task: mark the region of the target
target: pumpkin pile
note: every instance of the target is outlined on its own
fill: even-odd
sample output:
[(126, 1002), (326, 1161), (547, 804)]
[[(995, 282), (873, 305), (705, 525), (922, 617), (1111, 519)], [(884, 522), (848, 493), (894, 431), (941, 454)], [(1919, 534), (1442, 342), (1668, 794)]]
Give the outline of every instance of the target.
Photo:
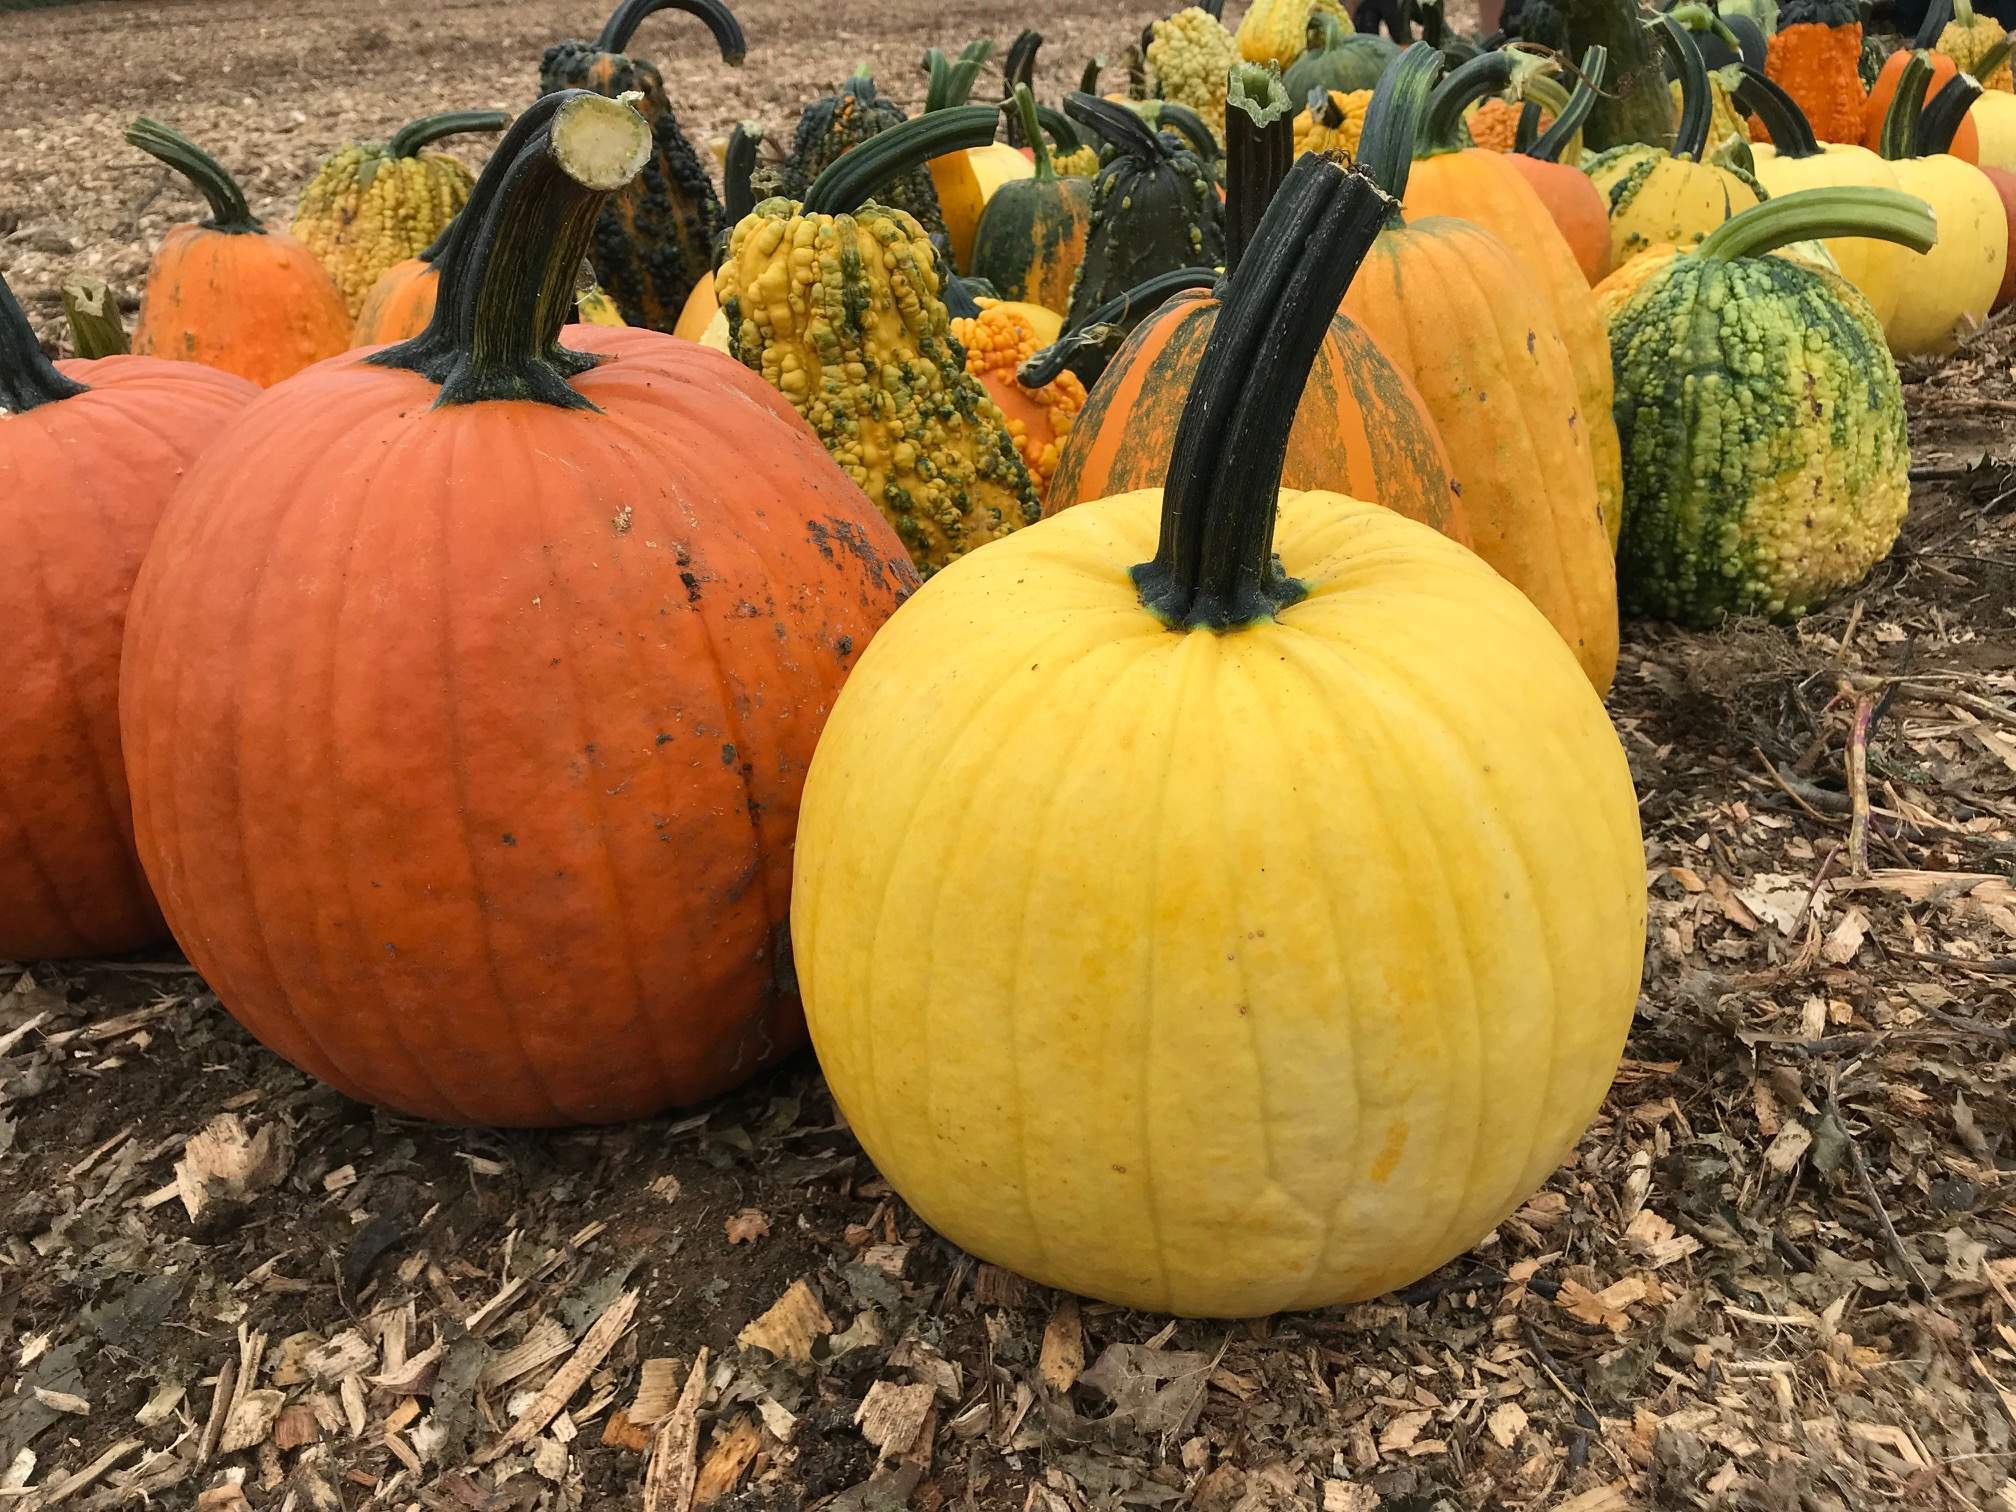
[(1646, 871), (1628, 765), (1604, 711), (1626, 618), (1793, 620), (1865, 578), (1904, 525), (1909, 454), (1897, 357), (1947, 353), (2011, 296), (2016, 127), (2006, 36), (1965, 0), (1937, 0), (1914, 44), (1884, 56), (1847, 0), (1614, 9), (1595, 34), (1552, 0), (1525, 0), (1504, 39), (1456, 36), (1435, 3), (1353, 15), (1343, 0), (1256, 0), (1229, 32), (1214, 1), (1152, 19), (1119, 64), (1044, 80), (1038, 32), (929, 48), (914, 80), (833, 59), (818, 96), (696, 147), (639, 31), (661, 9), (695, 16), (731, 68), (750, 46), (724, 0), (620, 0), (597, 36), (554, 42), (516, 119), (432, 100), (384, 142), (328, 140), (286, 223), (195, 141), (144, 116), (126, 134), (208, 205), (158, 241), (129, 344), (113, 295), (80, 276), (63, 293), (80, 360), (51, 361), (0, 281), (0, 525), (28, 568), (0, 582), (0, 958), (93, 955), (176, 941), (231, 1014), (280, 1055), (349, 1095), (421, 1117), (503, 1126), (611, 1122), (713, 1097), (813, 1041), (847, 1121), (892, 1187), (953, 1241), (1046, 1283), (1176, 1312), (1239, 1316), (1366, 1297), (1412, 1281), (1486, 1235), (1570, 1153), (1615, 1072), (1643, 964)]

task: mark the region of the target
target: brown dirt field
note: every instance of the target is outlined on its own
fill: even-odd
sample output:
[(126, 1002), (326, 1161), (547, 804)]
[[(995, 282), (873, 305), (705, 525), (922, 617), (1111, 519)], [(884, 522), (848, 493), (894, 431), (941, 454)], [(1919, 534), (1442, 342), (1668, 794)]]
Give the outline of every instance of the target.
[[(2016, 445), (2016, 324), (1998, 323), (1956, 360), (1910, 373), (1917, 489), (1903, 540), (1863, 587), (1794, 629), (1741, 625), (1711, 636), (1634, 626), (1611, 701), (1641, 792), (1654, 908), (1643, 999), (1618, 1083), (1572, 1161), (1479, 1249), (1401, 1294), (1361, 1306), (1229, 1326), (1079, 1304), (963, 1255), (919, 1225), (854, 1145), (808, 1059), (710, 1107), (617, 1129), (531, 1134), (436, 1128), (359, 1106), (310, 1082), (253, 1043), (176, 958), (0, 969), (0, 1507), (273, 1509), (888, 1508), (1607, 1512), (1625, 1508), (2016, 1508), (2016, 1101)], [(0, 19), (0, 263), (52, 335), (60, 278), (92, 269), (132, 293), (150, 241), (191, 206), (118, 138), (142, 108), (216, 146), (274, 218), (323, 152), (439, 106), (522, 105), (542, 46), (600, 20), (589, 5), (276, 0), (141, 5), (99, 2)], [(817, 11), (750, 0), (748, 68), (667, 67), (692, 136), (704, 140), (744, 115), (782, 126), (796, 103), (865, 59), (913, 94), (921, 48), (1031, 21), (1045, 31), (1053, 91), (1095, 46), (1117, 51), (1143, 12), (962, 6), (898, 31), (853, 0)], [(1867, 874), (1850, 852), (1850, 746), (1858, 708), (1869, 713)], [(701, 45), (698, 25), (673, 16), (647, 23), (655, 56)], [(508, 1428), (556, 1378), (539, 1430), (507, 1442)], [(651, 1459), (694, 1487), (646, 1504)], [(805, 1350), (779, 1343), (784, 1314), (805, 1325)], [(204, 1182), (222, 1147), (241, 1177)]]

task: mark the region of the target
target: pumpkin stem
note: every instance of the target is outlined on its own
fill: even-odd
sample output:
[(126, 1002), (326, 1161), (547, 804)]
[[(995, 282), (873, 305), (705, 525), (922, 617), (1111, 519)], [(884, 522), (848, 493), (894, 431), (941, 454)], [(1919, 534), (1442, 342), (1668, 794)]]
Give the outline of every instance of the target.
[(803, 213), (829, 215), (854, 212), (888, 181), (946, 153), (983, 146), (994, 141), (999, 109), (986, 106), (952, 106), (918, 116), (890, 127), (841, 155), (825, 168), (809, 187), (802, 201)]
[(2012, 49), (2016, 49), (2016, 36), (2006, 35), (1979, 57), (1970, 73), (1977, 79), (1985, 79), (1993, 75), (2010, 56)]
[(1924, 49), (1916, 50), (1901, 72), (1895, 92), (1887, 108), (1879, 139), (1880, 155), (1887, 160), (1895, 161), (1910, 157), (1918, 123), (1931, 75), (1930, 56)]
[[(1741, 58), (1741, 40), (1715, 11), (1697, 0), (1691, 2), (1674, 6), (1667, 14), (1691, 34), (1710, 36), (1725, 44), (1733, 58)], [(1704, 52), (1704, 69), (1708, 61)], [(1697, 41), (1697, 51), (1701, 44)]]
[(43, 350), (4, 277), (0, 275), (0, 416), (23, 413), (47, 403), (62, 401), (87, 391), (87, 387), (62, 375)]
[(1579, 67), (1580, 77), (1566, 104), (1557, 112), (1555, 122), (1525, 152), (1538, 160), (1558, 163), (1567, 146), (1581, 130), (1598, 97), (1607, 70), (1608, 50), (1596, 44), (1585, 51)]
[(1079, 92), (1095, 96), (1097, 95), (1099, 79), (1106, 63), (1105, 55), (1095, 55), (1087, 60), (1082, 70), (1079, 85)]
[(1981, 84), (1971, 75), (1960, 73), (1947, 81), (1923, 107), (1912, 136), (1912, 156), (1921, 157), (1950, 153), (1956, 132), (1970, 109), (1983, 93)]
[(461, 213), (457, 212), (442, 228), (431, 242), (417, 256), (418, 260), (431, 264), (436, 263), (445, 251), (461, 220)]
[(1226, 209), (1224, 222), (1228, 270), (1236, 269), (1293, 159), (1293, 109), (1276, 65), (1243, 63), (1230, 70), (1226, 115)]
[(1033, 354), (1017, 369), (1017, 382), (1028, 388), (1043, 388), (1067, 370), (1089, 360), (1102, 370), (1105, 362), (1142, 320), (1173, 295), (1187, 290), (1211, 288), (1220, 281), (1218, 269), (1205, 267), (1183, 267), (1153, 276), (1067, 325), (1057, 341)]
[(115, 298), (107, 284), (101, 279), (84, 277), (65, 284), (60, 292), (76, 356), (90, 360), (129, 353), (130, 348)]
[(1529, 99), (1523, 103), (1515, 126), (1514, 151), (1528, 156), (1539, 135), (1541, 108), (1537, 101)]
[(1733, 15), (1721, 18), (1723, 24), (1736, 38), (1739, 60), (1742, 64), (1762, 70), (1766, 67), (1768, 52), (1768, 41), (1761, 27), (1754, 18), (1742, 15)]
[(225, 234), (264, 234), (264, 226), (251, 213), (241, 187), (221, 164), (179, 131), (144, 115), (129, 125), (124, 132), (125, 141), (155, 157), (185, 177), (205, 198), (212, 214), (201, 225)]
[(1672, 149), (1672, 156), (1699, 162), (1703, 157), (1712, 120), (1713, 98), (1700, 52), (1688, 30), (1668, 14), (1651, 23), (1658, 28), (1660, 42), (1679, 80), (1681, 93), (1681, 111)]
[(626, 52), (638, 26), (645, 17), (664, 9), (681, 10), (702, 20), (714, 37), (723, 61), (731, 66), (740, 66), (746, 55), (746, 39), (738, 19), (722, 0), (621, 0), (596, 39), (595, 46), (598, 52), (615, 54)]
[(763, 134), (761, 127), (749, 122), (738, 122), (731, 132), (724, 157), (723, 188), (724, 226), (730, 229), (753, 210), (755, 201), (751, 180), (756, 167)]
[(1034, 109), (1043, 132), (1050, 138), (1053, 161), (1056, 154), (1073, 154), (1081, 150), (1084, 143), (1068, 118), (1056, 108), (1038, 103)]
[(1318, 85), (1310, 91), (1305, 108), (1316, 122), (1329, 130), (1335, 130), (1344, 123), (1345, 115), (1336, 94)]
[(438, 114), (417, 119), (399, 128), (388, 141), (386, 151), (392, 158), (409, 158), (417, 156), (424, 148), (434, 142), (455, 134), (500, 132), (509, 124), (510, 116), (502, 111), (464, 111)]
[(1159, 135), (1130, 107), (1080, 91), (1066, 94), (1064, 105), (1066, 115), (1092, 131), (1120, 154), (1144, 163), (1153, 163), (1166, 158), (1170, 151)]
[(1920, 27), (1914, 36), (1911, 45), (1914, 51), (1929, 51), (1934, 49), (1943, 30), (1955, 18), (1954, 0), (1930, 0)]
[[(1004, 56), (1002, 68), (1004, 89), (1011, 97), (1017, 85), (1029, 85), (1033, 94), (1036, 59), (1044, 38), (1032, 29), (1025, 29), (1017, 35)], [(1032, 145), (1018, 114), (1010, 114), (1007, 123), (1007, 142), (1019, 148)]]
[(1795, 99), (1784, 88), (1761, 71), (1746, 63), (1742, 67), (1742, 79), (1733, 95), (1739, 107), (1759, 117), (1780, 157), (1802, 159), (1821, 155), (1823, 151), (1809, 122)]
[(1220, 155), (1219, 143), (1210, 128), (1196, 111), (1175, 101), (1163, 100), (1156, 103), (1155, 129), (1173, 131), (1187, 142), (1200, 163), (1208, 168), (1217, 163)]
[(1055, 182), (1056, 176), (1049, 146), (1038, 117), (1033, 93), (1026, 81), (1014, 84), (1012, 100), (1004, 102), (1004, 108), (1012, 107), (1011, 120), (1019, 125), (1019, 131), (1011, 130), (1010, 137), (1021, 135), (1029, 146), (1034, 166), (1034, 182)]
[(1359, 146), (1358, 160), (1390, 198), (1389, 220), (1397, 226), (1423, 117), (1430, 106), (1436, 78), (1444, 66), (1444, 56), (1428, 42), (1411, 44), (1382, 76), (1369, 103)]
[(990, 40), (977, 40), (966, 45), (956, 62), (950, 61), (941, 49), (932, 48), (925, 54), (921, 69), (930, 76), (924, 114), (965, 105), (969, 100), (982, 65), (992, 53), (995, 44)]
[(1173, 629), (1225, 632), (1268, 619), (1306, 595), (1306, 586), (1287, 577), (1272, 549), (1287, 439), (1314, 362), (1352, 278), (1386, 219), (1386, 197), (1370, 178), (1325, 155), (1309, 154), (1295, 162), (1267, 211), (1249, 255), (1229, 279), (1178, 428), (1164, 490), (1160, 540), (1155, 558), (1132, 569), (1143, 605)]
[(441, 386), (437, 406), (496, 400), (530, 400), (562, 408), (594, 408), (567, 382), (601, 360), (560, 346), (558, 334), (574, 308), (577, 276), (606, 196), (634, 179), (651, 151), (651, 127), (633, 107), (634, 93), (613, 99), (582, 89), (546, 94), (517, 118), (486, 167), (455, 223), (458, 228), (439, 261), (439, 292), (431, 322), (417, 337), (364, 359), (372, 364), (418, 372)]
[(1528, 54), (1502, 49), (1469, 60), (1451, 72), (1433, 92), (1422, 124), (1417, 130), (1416, 151), (1424, 156), (1460, 150), (1468, 144), (1464, 124), (1465, 111), (1475, 102), (1508, 90), (1523, 91), (1528, 77), (1545, 65), (1543, 60)]
[(1869, 186), (1835, 186), (1796, 191), (1744, 210), (1710, 233), (1693, 252), (1694, 257), (1726, 261), (1760, 256), (1796, 242), (1843, 236), (1872, 238), (1901, 244), (1922, 255), (1937, 242), (1937, 223), (1929, 206), (1922, 200), (1896, 190)]

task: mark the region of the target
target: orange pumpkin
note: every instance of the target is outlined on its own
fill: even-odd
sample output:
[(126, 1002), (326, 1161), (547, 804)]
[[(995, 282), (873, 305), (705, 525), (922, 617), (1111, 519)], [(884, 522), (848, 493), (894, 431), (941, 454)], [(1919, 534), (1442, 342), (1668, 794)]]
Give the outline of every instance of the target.
[(398, 262), (381, 274), (366, 296), (353, 329), (351, 345), (360, 346), (407, 340), (425, 329), (432, 316), (438, 291), (438, 261), (456, 224), (451, 220), (432, 243), (415, 257)]
[(562, 325), (599, 205), (645, 162), (651, 131), (627, 103), (570, 90), (545, 96), (518, 118), (478, 183), (444, 259), (435, 319), (413, 342), (333, 360), (257, 401), (207, 452), (168, 510), (134, 596), (120, 704), (140, 853), (170, 927), (229, 1010), (273, 1049), (349, 1094), (425, 1116), (511, 1126), (614, 1121), (714, 1095), (791, 1052), (805, 1035), (787, 952), (788, 892), (798, 793), (820, 728), (852, 660), (916, 581), (898, 539), (778, 394), (727, 357), (646, 329)]
[(1569, 357), (1547, 310), (1511, 252), (1491, 232), (1468, 220), (1415, 214), (1409, 177), (1412, 137), (1439, 61), (1426, 44), (1415, 44), (1381, 80), (1359, 157), (1383, 188), (1407, 205), (1406, 220), (1382, 232), (1342, 304), (1413, 381), (1458, 467), (1464, 510), (1477, 553), (1526, 594), (1563, 636), (1598, 691), (1607, 691), (1616, 668), (1618, 632), (1613, 550), (1598, 501)]
[(1453, 217), (1468, 220), (1490, 231), (1525, 271), (1524, 283), (1540, 298), (1549, 322), (1567, 346), (1578, 409), (1606, 526), (1613, 546), (1622, 527), (1622, 455), (1612, 412), (1612, 363), (1607, 334), (1596, 312), (1584, 267), (1523, 171), (1504, 153), (1453, 146), (1464, 106), (1481, 92), (1504, 88), (1520, 64), (1515, 56), (1484, 54), (1451, 74), (1437, 90), (1421, 121), (1425, 142), (1407, 180), (1405, 211), (1412, 217)]
[[(1914, 49), (1907, 47), (1891, 54), (1885, 61), (1863, 105), (1862, 124), (1862, 145), (1874, 152), (1882, 152), (1883, 126), (1905, 68), (1914, 55)], [(1948, 154), (1965, 162), (1979, 165), (1978, 131), (1970, 116), (1963, 117), (1954, 133)], [(1931, 68), (1921, 104), (1928, 103), (1958, 72), (1953, 60), (1941, 53), (1924, 51)]]
[(1989, 179), (2002, 203), (2009, 228), (2009, 256), (2005, 262), (2004, 276), (1991, 308), (1997, 311), (2016, 301), (2016, 172), (1984, 165), (1979, 169)]
[(134, 354), (203, 363), (267, 387), (349, 346), (352, 324), (343, 294), (311, 250), (288, 233), (267, 229), (251, 214), (241, 187), (216, 160), (174, 129), (143, 117), (127, 128), (124, 138), (183, 175), (204, 195), (212, 215), (203, 223), (178, 225), (168, 232), (150, 263), (132, 344)]
[(1589, 48), (1581, 61), (1579, 82), (1559, 117), (1527, 150), (1510, 154), (1507, 159), (1525, 178), (1574, 255), (1584, 277), (1593, 288), (1610, 271), (1611, 237), (1607, 206), (1589, 176), (1578, 167), (1562, 163), (1560, 158), (1592, 109), (1607, 69), (1607, 50), (1598, 46)]
[(4, 281), (0, 278), (0, 538), (8, 543), (9, 570), (0, 576), (0, 688), (0, 939), (0, 959), (19, 960), (123, 952), (159, 941), (166, 932), (136, 858), (119, 734), (117, 697), (121, 641), (130, 591), (165, 503), (198, 451), (258, 391), (241, 379), (202, 366), (126, 356), (51, 364)]

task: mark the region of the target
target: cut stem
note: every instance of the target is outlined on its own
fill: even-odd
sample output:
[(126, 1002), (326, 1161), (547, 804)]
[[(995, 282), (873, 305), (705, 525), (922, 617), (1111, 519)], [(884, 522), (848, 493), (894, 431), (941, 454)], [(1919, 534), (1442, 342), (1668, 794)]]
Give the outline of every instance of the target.
[(1931, 76), (1930, 55), (1924, 49), (1916, 50), (1900, 73), (1896, 90), (1887, 108), (1879, 138), (1880, 155), (1887, 160), (1896, 161), (1911, 157), (1918, 122)]
[(987, 145), (994, 140), (999, 110), (988, 106), (953, 106), (921, 115), (888, 128), (830, 163), (809, 186), (802, 203), (804, 213), (830, 215), (854, 212), (888, 181), (946, 153)]
[(103, 280), (85, 277), (65, 284), (60, 292), (76, 356), (90, 360), (129, 353), (130, 347), (115, 296)]
[(560, 346), (558, 334), (574, 309), (577, 275), (604, 200), (638, 174), (651, 150), (651, 127), (633, 107), (634, 94), (614, 100), (583, 89), (546, 94), (517, 118), (484, 171), (456, 222), (460, 229), (438, 261), (440, 284), (432, 320), (419, 336), (365, 359), (372, 364), (418, 372), (441, 386), (436, 407), (493, 400), (530, 400), (563, 408), (594, 408), (568, 381), (601, 360)]
[(1131, 108), (1081, 91), (1067, 93), (1064, 102), (1065, 114), (1097, 135), (1116, 151), (1137, 161), (1150, 162), (1165, 158), (1168, 154), (1157, 133)]
[(0, 416), (23, 413), (48, 403), (58, 402), (86, 392), (88, 388), (62, 375), (43, 350), (4, 277), (0, 275)]
[(1897, 190), (1868, 186), (1838, 186), (1793, 191), (1742, 211), (1705, 237), (1692, 255), (1705, 259), (1725, 261), (1760, 256), (1797, 242), (1838, 237), (1870, 238), (1901, 244), (1922, 255), (1937, 241), (1937, 222), (1926, 202)]
[(465, 111), (444, 113), (421, 118), (408, 123), (395, 132), (387, 144), (387, 153), (394, 158), (416, 157), (427, 145), (455, 134), (500, 132), (509, 124), (510, 116), (502, 111)]
[(1368, 106), (1357, 159), (1393, 202), (1392, 217), (1397, 223), (1411, 170), (1417, 137), (1444, 62), (1442, 53), (1426, 42), (1411, 44), (1383, 74)]
[(645, 17), (664, 9), (677, 9), (701, 19), (713, 35), (723, 61), (732, 66), (740, 66), (746, 55), (746, 39), (738, 19), (722, 0), (621, 0), (596, 39), (596, 49), (605, 53), (625, 53), (638, 26)]
[(1713, 99), (1701, 54), (1688, 30), (1669, 14), (1655, 20), (1661, 44), (1678, 77), (1681, 94), (1681, 111), (1672, 149), (1672, 156), (1699, 162), (1705, 151), (1712, 119)]
[(124, 132), (126, 142), (150, 154), (185, 177), (204, 197), (212, 213), (203, 226), (227, 234), (264, 234), (264, 227), (251, 213), (242, 189), (222, 165), (182, 133), (156, 120), (145, 116), (136, 119)]
[(1276, 194), (1247, 259), (1230, 278), (1182, 415), (1164, 490), (1160, 539), (1155, 557), (1132, 570), (1144, 606), (1173, 629), (1228, 632), (1269, 619), (1307, 594), (1307, 588), (1286, 575), (1272, 547), (1287, 440), (1315, 359), (1352, 277), (1386, 221), (1386, 198), (1368, 176), (1319, 154), (1297, 160)]
[(1231, 69), (1226, 110), (1226, 199), (1225, 229), (1228, 271), (1236, 269), (1293, 159), (1293, 109), (1276, 66), (1245, 63)]
[(1599, 45), (1586, 49), (1579, 67), (1580, 77), (1566, 104), (1557, 114), (1554, 122), (1534, 143), (1526, 154), (1542, 161), (1558, 163), (1567, 146), (1581, 131), (1598, 98), (1608, 66), (1608, 50)]
[(1972, 76), (1961, 72), (1947, 81), (1924, 106), (1912, 135), (1913, 156), (1924, 157), (1950, 153), (1957, 130), (1983, 92), (1982, 85)]
[(1780, 157), (1800, 159), (1821, 155), (1824, 151), (1797, 101), (1780, 85), (1758, 69), (1745, 63), (1734, 97), (1739, 107), (1759, 117)]

